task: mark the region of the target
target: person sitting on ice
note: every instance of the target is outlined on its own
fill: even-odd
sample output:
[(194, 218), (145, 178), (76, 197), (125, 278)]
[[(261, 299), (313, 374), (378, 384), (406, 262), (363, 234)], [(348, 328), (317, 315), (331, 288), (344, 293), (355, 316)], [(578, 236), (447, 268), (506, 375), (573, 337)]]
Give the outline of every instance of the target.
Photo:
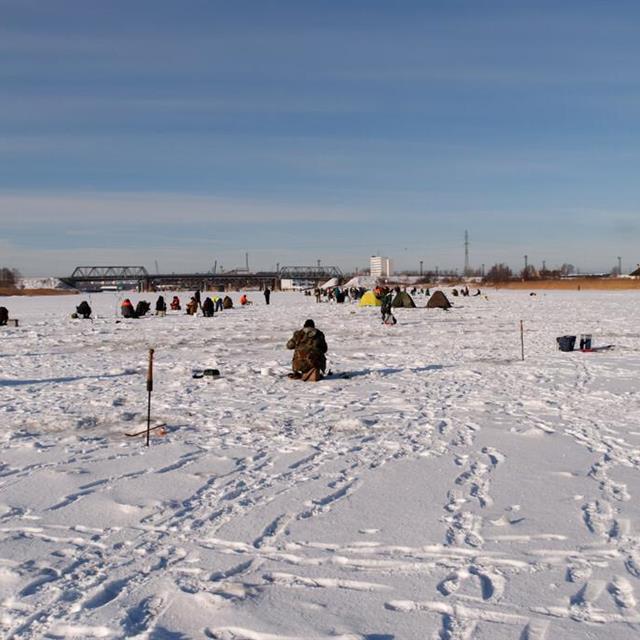
[(121, 315), (125, 318), (136, 318), (137, 316), (134, 308), (130, 299), (126, 298), (121, 305)]
[(240, 298), (240, 304), (243, 306), (249, 305), (253, 302), (249, 300), (246, 294), (242, 294), (242, 295)]
[(170, 304), (170, 309), (173, 311), (177, 311), (181, 310), (180, 300), (179, 300), (178, 296), (173, 296), (173, 298)]
[(316, 328), (313, 319), (307, 319), (304, 324), (302, 329), (295, 331), (292, 337), (287, 343), (286, 348), (295, 350), (292, 359), (292, 372), (289, 377), (310, 381), (316, 381), (321, 380), (326, 368), (326, 359), (327, 345), (324, 334)]
[(135, 309), (136, 317), (143, 317), (149, 311), (151, 306), (149, 302), (144, 300), (140, 300), (137, 304)]
[(186, 306), (186, 311), (188, 315), (196, 315), (198, 307), (198, 302), (194, 296), (192, 296)]
[(202, 304), (202, 309), (204, 317), (214, 317), (214, 303), (210, 297), (206, 297), (206, 298)]
[(166, 315), (167, 306), (163, 296), (159, 296), (156, 302), (155, 311), (156, 315), (158, 315), (162, 316)]
[(86, 301), (82, 301), (76, 308), (76, 314), (84, 319), (90, 319), (92, 314), (92, 310), (90, 306)]
[(1, 306), (0, 307), (0, 326), (5, 326), (8, 322), (9, 316), (7, 307)]

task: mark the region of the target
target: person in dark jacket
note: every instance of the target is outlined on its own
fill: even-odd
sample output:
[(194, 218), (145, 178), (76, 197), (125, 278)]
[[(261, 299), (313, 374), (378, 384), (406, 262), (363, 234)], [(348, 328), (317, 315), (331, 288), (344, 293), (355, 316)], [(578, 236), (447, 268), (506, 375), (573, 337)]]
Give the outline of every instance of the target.
[(131, 299), (126, 298), (121, 305), (121, 315), (125, 318), (136, 318), (137, 316), (134, 308), (130, 300)]
[(7, 324), (9, 317), (8, 310), (5, 306), (0, 306), (0, 326), (3, 326)]
[(269, 288), (267, 287), (266, 286), (263, 292), (265, 300), (266, 305), (269, 305), (270, 303), (270, 298), (271, 292)]
[(166, 303), (163, 296), (159, 296), (156, 302), (155, 309), (156, 315), (166, 315), (167, 307)]
[(92, 314), (92, 310), (90, 306), (86, 301), (82, 301), (76, 308), (76, 312), (78, 316), (82, 317), (84, 319), (90, 319)]
[(381, 301), (381, 308), (382, 322), (385, 324), (390, 324), (392, 325), (398, 323), (392, 312), (392, 307), (393, 293), (389, 292), (382, 296)]
[(204, 317), (214, 317), (214, 304), (211, 298), (208, 296), (202, 304), (202, 309)]
[(194, 298), (197, 304), (197, 307), (201, 307), (201, 296), (200, 291), (198, 288), (194, 293), (193, 299)]
[(142, 300), (137, 303), (135, 311), (137, 317), (143, 317), (150, 309), (150, 302)]
[(306, 320), (302, 329), (295, 331), (292, 337), (287, 343), (287, 348), (294, 350), (292, 365), (293, 372), (291, 377), (314, 381), (321, 380), (326, 368), (326, 353), (328, 349), (324, 334), (316, 328), (313, 319)]

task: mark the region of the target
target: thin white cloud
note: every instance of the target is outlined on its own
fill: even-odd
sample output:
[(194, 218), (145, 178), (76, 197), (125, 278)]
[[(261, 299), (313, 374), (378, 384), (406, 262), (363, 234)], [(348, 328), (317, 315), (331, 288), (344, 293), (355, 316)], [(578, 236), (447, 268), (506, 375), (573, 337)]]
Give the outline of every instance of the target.
[(65, 193), (6, 193), (0, 193), (0, 223), (14, 228), (37, 223), (76, 224), (86, 225), (96, 222), (120, 225), (134, 222), (149, 224), (184, 224), (222, 222), (239, 224), (245, 223), (307, 222), (320, 220), (329, 222), (365, 220), (366, 213), (338, 207), (301, 205), (253, 200), (152, 192), (122, 193), (100, 192)]

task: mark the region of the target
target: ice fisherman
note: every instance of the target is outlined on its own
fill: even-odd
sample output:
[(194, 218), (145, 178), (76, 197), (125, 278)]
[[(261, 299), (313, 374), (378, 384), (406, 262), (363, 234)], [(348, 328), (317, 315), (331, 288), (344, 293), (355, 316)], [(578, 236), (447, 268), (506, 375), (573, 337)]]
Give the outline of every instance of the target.
[(9, 315), (8, 310), (5, 306), (0, 306), (0, 326), (4, 326), (8, 323)]
[(198, 302), (195, 297), (196, 296), (192, 296), (186, 306), (186, 311), (188, 315), (195, 315), (197, 312), (198, 306)]
[(156, 301), (155, 310), (156, 315), (164, 315), (166, 314), (167, 306), (163, 296), (161, 294)]
[(269, 305), (270, 303), (270, 299), (271, 291), (266, 285), (263, 292), (264, 296), (266, 305)]
[(206, 298), (202, 304), (202, 309), (204, 317), (214, 317), (214, 305), (213, 301), (210, 297), (206, 297)]
[(84, 319), (90, 319), (92, 314), (92, 310), (90, 306), (86, 300), (83, 300), (76, 308), (76, 312), (78, 316)]
[(290, 377), (302, 379), (306, 381), (316, 381), (321, 380), (326, 369), (326, 360), (327, 344), (323, 332), (315, 328), (315, 322), (311, 319), (306, 319), (302, 329), (296, 331), (286, 344), (287, 348), (295, 350), (292, 359), (292, 367), (293, 371)]
[(125, 318), (136, 318), (137, 316), (134, 308), (132, 303), (128, 297), (121, 303), (121, 315)]

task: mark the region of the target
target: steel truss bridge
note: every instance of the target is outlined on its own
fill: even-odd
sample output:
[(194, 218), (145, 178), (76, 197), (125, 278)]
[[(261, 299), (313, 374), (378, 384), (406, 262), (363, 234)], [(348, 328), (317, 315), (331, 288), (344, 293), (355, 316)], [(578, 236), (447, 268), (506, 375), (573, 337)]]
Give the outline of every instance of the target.
[(277, 272), (264, 272), (192, 273), (151, 274), (144, 266), (80, 266), (75, 268), (71, 276), (59, 278), (61, 281), (75, 288), (90, 288), (105, 285), (134, 285), (143, 290), (172, 287), (180, 288), (223, 289), (238, 289), (257, 286), (261, 288), (267, 286), (272, 289), (279, 289), (281, 278), (287, 278), (320, 282), (332, 277), (342, 277), (342, 271), (337, 267), (306, 267), (302, 266), (284, 267)]
[(342, 271), (337, 266), (285, 266), (280, 269), (279, 274), (280, 279), (307, 280), (318, 282), (324, 281), (335, 277), (339, 279), (343, 277)]

